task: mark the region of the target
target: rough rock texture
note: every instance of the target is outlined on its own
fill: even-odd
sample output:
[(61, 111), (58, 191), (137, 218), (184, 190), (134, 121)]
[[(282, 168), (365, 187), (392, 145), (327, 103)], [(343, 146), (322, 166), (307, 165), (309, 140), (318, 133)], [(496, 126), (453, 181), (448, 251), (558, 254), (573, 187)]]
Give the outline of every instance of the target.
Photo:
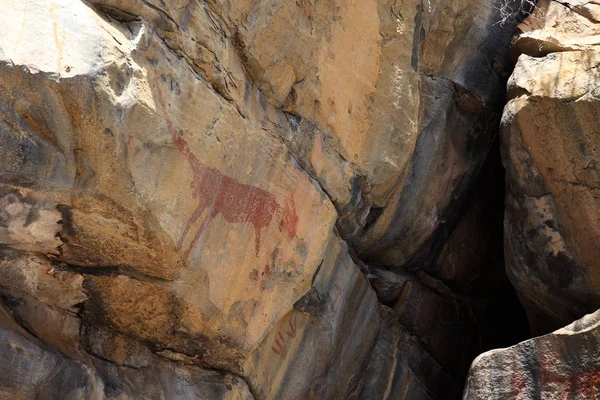
[(382, 324), (377, 343), (368, 366), (364, 374), (361, 391), (354, 398), (378, 400), (399, 399), (418, 399), (457, 398), (461, 387), (445, 373), (442, 367), (423, 350), (418, 340), (399, 324), (393, 311), (382, 305)]
[(69, 359), (48, 350), (7, 329), (0, 329), (0, 342), (3, 350), (0, 355), (2, 362), (0, 369), (2, 376), (0, 383), (0, 397), (7, 399), (98, 399), (107, 398), (130, 399), (188, 399), (192, 398), (209, 399), (248, 400), (253, 398), (243, 379), (237, 376), (220, 372), (203, 370), (195, 367), (166, 361), (156, 356), (147, 356), (142, 365), (130, 366), (122, 366), (91, 358), (85, 362)]
[(600, 394), (600, 359), (598, 343), (600, 339), (600, 310), (593, 314), (589, 314), (567, 326), (550, 334), (525, 341), (509, 348), (490, 351), (481, 355), (473, 362), (464, 395), (464, 400), (493, 399), (596, 399)]
[[(497, 134), (505, 83), (512, 68), (508, 46), (518, 15), (500, 25), (497, 0), (326, 0), (322, 1), (190, 0), (0, 0), (4, 23), (0, 24), (0, 267), (2, 389), (8, 398), (393, 399), (446, 399), (458, 397), (469, 360), (481, 349), (481, 306), (501, 285), (478, 286), (475, 281), (493, 281), (501, 267), (491, 246), (498, 220), (489, 230), (481, 223), (486, 195), (476, 183)], [(473, 230), (490, 239), (473, 240), (468, 253), (460, 247)]]
[[(522, 52), (508, 85), (510, 100), (505, 109), (503, 120), (503, 158), (507, 173), (506, 221), (505, 226), (507, 272), (528, 312), (534, 333), (545, 333), (558, 328), (600, 307), (600, 175), (597, 164), (600, 153), (600, 132), (596, 121), (600, 105), (598, 98), (598, 66), (600, 62), (600, 53), (588, 46), (589, 30), (598, 29), (595, 22), (577, 6), (553, 2), (541, 2), (535, 12), (519, 27), (522, 32), (515, 41), (514, 51)], [(531, 42), (542, 52), (529, 53)], [(546, 51), (553, 51), (542, 57)]]
[(502, 154), (507, 187), (504, 241), (507, 274), (526, 310), (533, 334), (544, 334), (570, 323), (563, 328), (505, 349), (493, 350), (479, 356), (472, 364), (463, 399), (600, 399), (600, 359), (598, 343), (600, 332), (600, 311), (596, 311), (600, 306), (600, 175), (597, 165), (600, 154), (600, 131), (596, 120), (600, 110), (599, 76), (600, 56), (598, 45), (600, 7), (594, 2), (540, 0), (530, 17), (519, 25), (512, 47), (513, 57), (518, 58), (514, 71), (508, 82), (509, 101), (504, 110), (502, 121)]

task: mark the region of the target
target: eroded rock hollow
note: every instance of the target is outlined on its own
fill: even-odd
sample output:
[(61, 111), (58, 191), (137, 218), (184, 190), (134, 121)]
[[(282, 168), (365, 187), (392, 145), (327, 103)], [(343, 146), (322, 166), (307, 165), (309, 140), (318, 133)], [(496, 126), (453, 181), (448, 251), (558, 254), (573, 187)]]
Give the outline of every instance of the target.
[[(596, 103), (596, 4), (545, 1), (516, 29), (531, 10), (528, 4), (498, 0), (0, 0), (0, 189), (0, 397), (8, 399), (459, 399), (472, 359), (486, 350), (509, 346), (567, 324), (598, 308), (598, 197)], [(590, 383), (598, 361), (590, 355), (598, 318), (591, 316), (552, 335), (479, 356), (472, 367), (464, 396), (469, 399), (533, 398), (546, 388), (538, 359), (515, 360), (530, 347), (553, 347), (557, 385), (568, 380), (572, 360), (585, 353), (586, 365), (576, 371)]]

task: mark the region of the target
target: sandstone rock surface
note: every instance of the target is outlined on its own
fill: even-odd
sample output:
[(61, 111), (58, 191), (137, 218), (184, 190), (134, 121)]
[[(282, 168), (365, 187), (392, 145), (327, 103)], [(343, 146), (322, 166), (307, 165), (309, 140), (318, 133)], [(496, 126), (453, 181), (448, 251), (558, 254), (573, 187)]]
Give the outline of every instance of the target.
[(472, 364), (463, 399), (597, 399), (600, 395), (598, 342), (600, 313), (599, 259), (600, 253), (600, 176), (597, 169), (600, 133), (597, 122), (600, 54), (598, 47), (598, 5), (591, 1), (538, 1), (535, 11), (518, 28), (512, 47), (513, 57), (518, 58), (514, 71), (508, 82), (508, 101), (502, 119), (502, 155), (506, 173), (505, 231), (504, 236), (507, 274), (525, 307), (533, 334), (546, 334), (504, 349), (493, 350), (480, 355)]
[[(596, 166), (600, 152), (599, 131), (596, 122), (599, 104), (597, 94), (599, 81), (597, 68), (600, 61), (600, 53), (586, 45), (585, 27), (595, 25), (575, 8), (566, 10), (560, 2), (543, 3), (520, 29), (535, 27), (517, 37), (515, 49), (523, 52), (507, 85), (510, 99), (505, 109), (503, 119), (503, 159), (507, 172), (507, 184), (505, 244), (508, 274), (527, 309), (535, 333), (546, 333), (597, 309), (600, 305), (599, 289), (600, 257), (600, 176)], [(562, 17), (588, 21), (588, 25), (577, 23), (559, 24), (552, 42), (558, 44), (572, 43), (585, 45), (557, 48), (543, 57), (532, 57), (520, 43), (525, 38), (544, 37), (552, 22), (563, 21)]]
[(498, 25), (498, 0), (327, 0), (321, 1), (189, 0), (0, 0), (4, 21), (0, 26), (0, 322), (1, 394), (13, 398), (324, 399), (445, 399), (458, 397), (469, 359), (478, 351), (480, 321), (474, 316), (484, 289), (475, 293), (472, 282), (494, 276), (500, 264), (490, 261), (488, 240), (474, 241), (468, 255), (456, 257), (471, 227), (488, 235), (479, 222), (480, 209), (467, 208), (486, 201), (475, 185), (497, 134), (505, 82), (512, 67), (507, 47), (518, 16)]

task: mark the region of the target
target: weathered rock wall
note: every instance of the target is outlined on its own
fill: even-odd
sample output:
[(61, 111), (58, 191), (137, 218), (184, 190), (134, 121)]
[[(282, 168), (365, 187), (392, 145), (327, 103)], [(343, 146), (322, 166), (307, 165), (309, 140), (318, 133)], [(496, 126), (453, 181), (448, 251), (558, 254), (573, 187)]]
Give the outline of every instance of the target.
[[(503, 160), (507, 171), (506, 238), (507, 272), (527, 309), (535, 333), (545, 333), (558, 328), (600, 307), (600, 257), (600, 231), (598, 207), (599, 202), (600, 178), (596, 165), (600, 149), (598, 128), (596, 122), (599, 105), (595, 93), (598, 89), (597, 68), (600, 54), (595, 50), (588, 31), (597, 29), (595, 20), (574, 4), (545, 1), (539, 3), (535, 11), (521, 26), (513, 48), (516, 54), (521, 54), (508, 85), (510, 98), (503, 115)], [(589, 4), (582, 9), (595, 8)]]
[[(600, 176), (597, 168), (600, 146), (600, 133), (597, 121), (600, 110), (598, 98), (600, 55), (598, 51), (599, 6), (592, 2), (542, 0), (538, 2), (534, 12), (518, 28), (512, 47), (513, 57), (518, 60), (508, 84), (508, 100), (502, 119), (502, 153), (507, 185), (505, 227), (505, 248), (507, 273), (527, 311), (533, 334), (546, 334), (505, 349), (494, 350), (481, 355), (472, 364), (464, 395), (465, 399), (595, 399), (600, 397), (598, 344), (600, 295), (599, 279), (600, 267)], [(550, 333), (563, 325), (568, 326)]]
[[(0, 357), (4, 358), (0, 392), (12, 398), (79, 398), (368, 399), (446, 399), (459, 397), (466, 368), (480, 341), (479, 300), (495, 291), (499, 264), (486, 240), (474, 241), (467, 255), (460, 249), (472, 230), (494, 236), (480, 223), (486, 190), (473, 189), (497, 134), (507, 77), (513, 67), (507, 50), (517, 15), (501, 26), (495, 0), (390, 1), (358, 0), (293, 1), (25, 0), (0, 0), (5, 22), (0, 25), (0, 256), (0, 292), (4, 313)], [(492, 281), (484, 290), (473, 281)]]

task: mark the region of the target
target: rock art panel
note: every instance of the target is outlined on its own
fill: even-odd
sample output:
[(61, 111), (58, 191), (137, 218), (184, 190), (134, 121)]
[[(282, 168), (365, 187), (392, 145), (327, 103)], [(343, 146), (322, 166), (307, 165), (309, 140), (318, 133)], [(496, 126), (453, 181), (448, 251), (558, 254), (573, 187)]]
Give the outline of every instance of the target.
[(380, 319), (377, 299), (366, 279), (347, 253), (347, 245), (333, 234), (329, 241), (327, 254), (312, 282), (312, 287), (294, 305), (294, 310), (282, 318), (244, 365), (244, 374), (253, 382), (262, 382), (260, 386), (252, 387), (259, 397), (266, 399), (291, 398), (317, 399), (322, 398), (349, 398), (357, 389), (361, 377), (371, 356), (379, 329)]
[[(186, 63), (145, 21), (107, 19), (82, 3), (76, 10), (50, 2), (40, 2), (38, 12), (24, 15), (26, 26), (54, 11), (57, 30), (64, 33), (64, 47), (85, 45), (78, 36), (79, 22), (69, 26), (68, 15), (77, 11), (91, 46), (101, 46), (101, 54), (68, 53), (72, 69), (67, 73), (42, 57), (32, 57), (11, 46), (3, 46), (2, 93), (10, 107), (2, 129), (7, 137), (23, 136), (32, 138), (34, 156), (50, 145), (58, 156), (36, 158), (35, 169), (8, 170), (3, 179), (7, 231), (1, 234), (6, 246), (15, 243), (17, 249), (46, 252), (55, 269), (84, 275), (86, 290), (95, 293), (88, 306), (97, 313), (85, 315), (86, 331), (93, 324), (105, 325), (143, 340), (152, 340), (159, 345), (171, 344), (184, 354), (190, 346), (211, 346), (210, 335), (220, 338), (213, 343), (220, 349), (225, 342), (234, 355), (222, 363), (216, 350), (202, 362), (235, 369), (310, 286), (310, 281), (325, 253), (324, 239), (331, 233), (336, 211), (316, 183), (295, 163), (276, 131), (263, 130), (260, 119), (243, 116)], [(54, 30), (46, 21), (23, 35), (33, 52), (39, 50), (29, 35)], [(3, 141), (3, 150), (11, 157), (22, 152), (21, 141)], [(123, 295), (128, 295), (135, 313), (122, 312)], [(163, 321), (160, 310), (176, 315)], [(32, 101), (20, 100), (24, 93), (30, 93)], [(214, 120), (219, 109), (223, 121)], [(183, 339), (172, 333), (179, 328)]]
[(599, 313), (597, 312), (585, 316), (569, 325), (552, 333), (522, 342), (512, 347), (490, 351), (481, 355), (473, 362), (464, 394), (464, 400), (487, 398), (494, 399), (545, 398), (570, 398), (593, 399), (600, 395), (599, 368), (597, 350)]

